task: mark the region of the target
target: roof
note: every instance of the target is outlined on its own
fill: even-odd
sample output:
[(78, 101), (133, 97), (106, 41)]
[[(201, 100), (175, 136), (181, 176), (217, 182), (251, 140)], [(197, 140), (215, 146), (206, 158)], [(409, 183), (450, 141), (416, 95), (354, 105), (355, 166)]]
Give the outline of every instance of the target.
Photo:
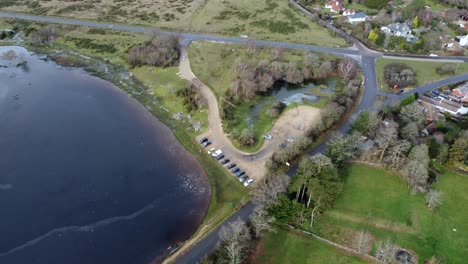
[(392, 31), (397, 32), (406, 32), (411, 31), (411, 29), (407, 24), (403, 23), (394, 23), (386, 26), (385, 27)]
[(465, 83), (455, 88), (454, 91), (455, 89), (457, 90), (464, 94), (468, 94), (468, 82)]
[(367, 15), (365, 13), (361, 12), (360, 12), (349, 16), (349, 19), (362, 19), (367, 17)]

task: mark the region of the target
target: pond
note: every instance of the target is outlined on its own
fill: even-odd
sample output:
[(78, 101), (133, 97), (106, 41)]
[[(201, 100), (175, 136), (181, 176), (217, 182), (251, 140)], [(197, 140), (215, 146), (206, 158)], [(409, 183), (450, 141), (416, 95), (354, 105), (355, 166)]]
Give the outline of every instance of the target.
[(292, 85), (285, 82), (280, 82), (275, 84), (275, 88), (271, 91), (262, 95), (256, 104), (251, 107), (249, 120), (246, 120), (249, 126), (253, 126), (258, 118), (260, 112), (271, 104), (276, 101), (280, 101), (287, 105), (294, 103), (298, 103), (315, 102), (323, 98), (322, 96), (318, 96), (313, 94), (333, 94), (337, 84), (337, 79), (331, 79), (326, 81), (326, 84), (317, 85), (311, 82), (301, 85)]
[(168, 128), (150, 114), (137, 102), (112, 84), (90, 75), (81, 69), (62, 67), (18, 47), (0, 47), (0, 56), (11, 49), (16, 55), (0, 57), (0, 182), (0, 207), (2, 211), (0, 222), (0, 264), (104, 263), (125, 264), (149, 263), (166, 252), (177, 243), (190, 237), (204, 218), (208, 206), (211, 190), (206, 176), (194, 157), (179, 144)]

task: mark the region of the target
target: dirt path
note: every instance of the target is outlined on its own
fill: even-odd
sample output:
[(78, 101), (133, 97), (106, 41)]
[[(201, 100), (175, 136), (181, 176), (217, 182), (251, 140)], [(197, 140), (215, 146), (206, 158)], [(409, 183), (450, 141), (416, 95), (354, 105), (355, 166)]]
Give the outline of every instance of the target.
[(179, 69), (180, 76), (185, 79), (192, 82), (200, 91), (202, 95), (208, 102), (208, 112), (209, 130), (205, 133), (199, 136), (199, 138), (206, 137), (213, 143), (210, 147), (221, 149), (227, 158), (231, 159), (253, 179), (258, 180), (266, 174), (265, 163), (275, 150), (279, 148), (279, 144), (283, 142), (288, 138), (298, 137), (302, 135), (319, 120), (320, 114), (320, 109), (307, 106), (298, 106), (293, 108), (282, 114), (270, 131), (273, 136), (273, 140), (266, 140), (260, 150), (254, 153), (247, 153), (240, 150), (235, 147), (224, 133), (220, 116), (217, 99), (211, 89), (195, 76), (191, 70), (190, 64), (186, 47), (183, 47)]

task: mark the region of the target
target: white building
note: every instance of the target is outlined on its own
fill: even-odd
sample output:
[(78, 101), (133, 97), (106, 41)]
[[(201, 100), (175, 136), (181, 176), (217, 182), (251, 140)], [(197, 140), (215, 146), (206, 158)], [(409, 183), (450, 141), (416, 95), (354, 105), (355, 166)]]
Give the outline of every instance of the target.
[(348, 22), (351, 23), (356, 23), (365, 22), (367, 18), (367, 15), (365, 13), (361, 12), (348, 16)]
[(455, 39), (460, 45), (464, 47), (468, 46), (468, 35), (463, 35), (465, 36), (457, 36)]

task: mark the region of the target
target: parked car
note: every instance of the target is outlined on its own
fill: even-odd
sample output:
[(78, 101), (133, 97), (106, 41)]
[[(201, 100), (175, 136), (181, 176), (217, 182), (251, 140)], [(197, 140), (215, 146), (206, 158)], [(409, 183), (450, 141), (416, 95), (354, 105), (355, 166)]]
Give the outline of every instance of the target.
[(201, 145), (205, 148), (213, 143), (210, 142), (208, 141), (205, 142)]
[(211, 154), (214, 158), (215, 157), (221, 154), (222, 154), (222, 150), (219, 149), (217, 150)]
[(238, 177), (239, 177), (245, 174), (245, 171), (240, 171), (236, 173), (235, 176)]
[(432, 91), (432, 93), (436, 95), (440, 95), (440, 92), (436, 91)]
[(443, 98), (448, 100), (449, 98), (449, 96), (448, 95), (444, 93), (440, 93), (440, 96), (443, 97)]
[(254, 181), (253, 179), (248, 179), (248, 180), (244, 182), (244, 186), (246, 186), (246, 187), (252, 184)]
[(265, 134), (264, 137), (269, 140), (272, 140), (272, 135), (270, 134)]
[(235, 169), (234, 167), (231, 171), (232, 173), (236, 173), (240, 171), (240, 170), (237, 166)]
[(247, 175), (243, 175), (245, 176), (239, 177), (239, 181), (242, 182), (243, 182), (248, 179), (249, 179), (249, 176)]
[(220, 160), (224, 158), (225, 157), (224, 154), (221, 154), (215, 157), (215, 159), (219, 161)]
[(225, 160), (221, 161), (221, 164), (224, 165), (228, 163), (229, 162), (231, 161), (228, 159), (223, 159)]
[(216, 149), (215, 148), (212, 148), (206, 152), (211, 155), (215, 150), (216, 152)]
[(404, 92), (404, 89), (401, 89), (397, 91), (396, 94), (398, 95)]
[(227, 168), (230, 169), (236, 167), (236, 163), (232, 163), (228, 165)]
[(209, 138), (205, 137), (201, 139), (200, 139), (199, 143), (201, 144), (208, 141), (208, 139)]
[(286, 148), (287, 144), (283, 142), (284, 143), (279, 144), (279, 147), (282, 148)]

